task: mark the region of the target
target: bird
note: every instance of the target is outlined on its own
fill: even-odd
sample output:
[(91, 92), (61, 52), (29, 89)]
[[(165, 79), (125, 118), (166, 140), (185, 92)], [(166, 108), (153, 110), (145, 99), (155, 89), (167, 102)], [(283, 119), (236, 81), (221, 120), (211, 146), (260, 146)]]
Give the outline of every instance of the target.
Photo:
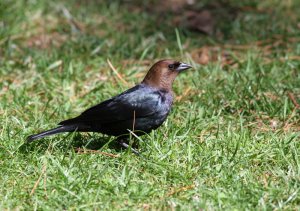
[(61, 121), (56, 128), (52, 129), (36, 134), (28, 136), (26, 141), (30, 142), (48, 136), (65, 132), (98, 132), (107, 135), (116, 137), (121, 146), (127, 148), (130, 146), (122, 140), (127, 140), (130, 135), (130, 131), (139, 136), (150, 132), (156, 129), (163, 124), (171, 110), (173, 99), (172, 85), (177, 75), (183, 71), (193, 67), (189, 64), (170, 59), (165, 59), (157, 62), (151, 67), (144, 78), (140, 83), (129, 89), (86, 110), (77, 117)]

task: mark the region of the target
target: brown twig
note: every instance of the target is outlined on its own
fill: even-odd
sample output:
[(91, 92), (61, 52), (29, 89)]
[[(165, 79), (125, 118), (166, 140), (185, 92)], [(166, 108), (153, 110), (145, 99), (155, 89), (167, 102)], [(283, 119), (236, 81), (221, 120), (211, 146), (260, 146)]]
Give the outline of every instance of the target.
[(48, 199), (47, 190), (46, 186), (47, 178), (47, 174), (45, 171), (44, 178), (44, 188), (45, 198)]
[(119, 156), (120, 155), (110, 154), (112, 153), (103, 152), (96, 150), (91, 150), (79, 148), (78, 149), (77, 147), (75, 151), (79, 154), (91, 154), (89, 153), (95, 154), (99, 154), (111, 157), (118, 158)]
[(110, 68), (122, 82), (126, 85), (128, 85), (128, 84), (123, 78), (117, 71), (112, 64), (108, 58), (107, 61), (107, 62)]
[(46, 165), (43, 165), (42, 171), (38, 179), (35, 183), (30, 193), (30, 195), (31, 197), (34, 193), (38, 185), (39, 184), (43, 174), (45, 173), (46, 169)]
[(288, 92), (288, 96), (292, 102), (294, 104), (295, 108), (300, 109), (300, 106), (297, 101), (293, 93), (292, 92)]

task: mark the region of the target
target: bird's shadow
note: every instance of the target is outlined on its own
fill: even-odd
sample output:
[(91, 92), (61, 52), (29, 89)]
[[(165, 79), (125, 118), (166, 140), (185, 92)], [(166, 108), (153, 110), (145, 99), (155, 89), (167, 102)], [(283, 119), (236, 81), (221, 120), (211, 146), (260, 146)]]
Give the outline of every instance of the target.
[(112, 149), (116, 151), (116, 152), (120, 152), (125, 149), (118, 143), (116, 138), (109, 137), (105, 136), (93, 135), (89, 135), (85, 136), (80, 134), (75, 134), (71, 135), (66, 135), (63, 139), (58, 141), (53, 139), (49, 140), (45, 140), (48, 138), (37, 140), (31, 143), (27, 142), (24, 142), (18, 149), (18, 151), (25, 154), (29, 153), (33, 151), (40, 151), (40, 152), (48, 150), (51, 146), (52, 149), (53, 147), (65, 150), (72, 150), (72, 148), (75, 152), (80, 151), (80, 149), (96, 150), (100, 150), (106, 148)]

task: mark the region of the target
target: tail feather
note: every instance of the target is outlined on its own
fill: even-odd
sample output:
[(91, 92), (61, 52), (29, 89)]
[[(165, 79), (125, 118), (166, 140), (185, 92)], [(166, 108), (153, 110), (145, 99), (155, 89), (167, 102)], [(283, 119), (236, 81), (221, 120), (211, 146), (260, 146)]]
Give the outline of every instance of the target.
[(60, 126), (56, 128), (52, 129), (36, 134), (32, 135), (27, 137), (27, 142), (31, 142), (37, 139), (38, 139), (48, 136), (53, 135), (58, 133), (67, 132), (72, 132), (76, 130), (77, 130), (78, 126), (76, 125), (63, 125), (65, 126)]

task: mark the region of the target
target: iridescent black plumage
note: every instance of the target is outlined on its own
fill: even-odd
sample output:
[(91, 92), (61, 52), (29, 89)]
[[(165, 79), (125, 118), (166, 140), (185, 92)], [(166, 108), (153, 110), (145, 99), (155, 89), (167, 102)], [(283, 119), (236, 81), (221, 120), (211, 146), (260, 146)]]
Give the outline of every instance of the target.
[(159, 127), (166, 120), (171, 108), (173, 99), (172, 92), (172, 83), (179, 72), (190, 67), (189, 65), (171, 60), (162, 60), (153, 65), (146, 76), (143, 82), (116, 96), (88, 109), (76, 118), (71, 119), (60, 122), (58, 127), (38, 134), (29, 136), (26, 140), (31, 141), (47, 136), (63, 132), (71, 132), (75, 131), (80, 132), (98, 132), (109, 135), (117, 136), (129, 134), (129, 130), (133, 130), (137, 135), (147, 133)]

